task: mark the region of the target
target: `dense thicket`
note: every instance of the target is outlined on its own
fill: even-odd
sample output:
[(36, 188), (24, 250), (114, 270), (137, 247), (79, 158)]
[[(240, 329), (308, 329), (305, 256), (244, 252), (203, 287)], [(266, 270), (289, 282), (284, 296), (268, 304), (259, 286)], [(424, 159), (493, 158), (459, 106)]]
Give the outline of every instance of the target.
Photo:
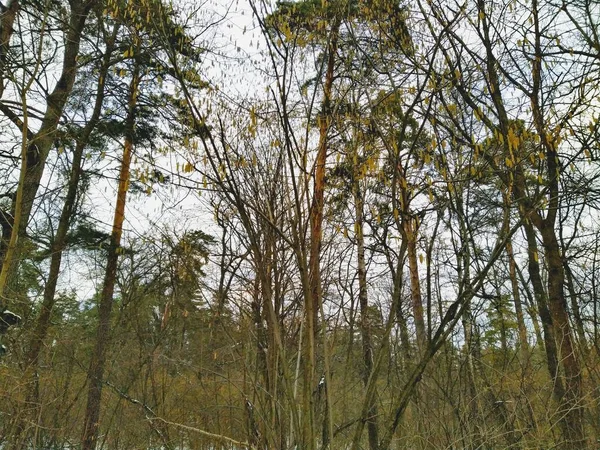
[(219, 448), (306, 449), (595, 448), (600, 437), (600, 374), (598, 277), (600, 109), (600, 6), (592, 1), (309, 0), (218, 5), (152, 0), (7, 0), (0, 9), (0, 226), (0, 339), (0, 446), (9, 449), (208, 449)]

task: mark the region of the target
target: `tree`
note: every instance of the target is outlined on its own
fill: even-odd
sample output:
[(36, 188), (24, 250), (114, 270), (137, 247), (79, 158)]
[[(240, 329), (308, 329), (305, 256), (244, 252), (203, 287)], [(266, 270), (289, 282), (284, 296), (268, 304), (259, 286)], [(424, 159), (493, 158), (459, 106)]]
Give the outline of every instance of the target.
[[(33, 62), (35, 70), (25, 83), (19, 84), (20, 75), (28, 62), (16, 59), (10, 60), (13, 64), (8, 64), (11, 53), (8, 46), (14, 30), (13, 26), (20, 4), (16, 1), (9, 3), (7, 14), (3, 14), (2, 37), (2, 46), (8, 50), (2, 52), (2, 87), (1, 94), (6, 92), (5, 80), (9, 79), (15, 84), (14, 88), (19, 96), (17, 102), (2, 103), (2, 112), (21, 132), (22, 151), (19, 186), (11, 206), (12, 222), (3, 228), (2, 271), (0, 275), (0, 296), (4, 290), (12, 270), (13, 258), (19, 239), (24, 236), (43, 173), (46, 160), (57, 135), (58, 125), (75, 81), (80, 43), (87, 18), (93, 6), (93, 2), (85, 0), (70, 2), (70, 13), (66, 22), (62, 24), (66, 29), (62, 67), (56, 85), (45, 95), (46, 109), (41, 118), (38, 131), (30, 130), (28, 117), (29, 113), (27, 103), (31, 88), (37, 75), (36, 71), (43, 67), (44, 61), (39, 58)], [(52, 20), (51, 11), (42, 6), (38, 11), (34, 5), (31, 11), (32, 22), (40, 24), (40, 50), (46, 37), (46, 28)], [(34, 29), (31, 38), (36, 39)], [(16, 113), (10, 105), (16, 105)], [(26, 33), (30, 30), (19, 30)], [(23, 40), (21, 45), (27, 45)], [(6, 71), (9, 66), (11, 71)]]

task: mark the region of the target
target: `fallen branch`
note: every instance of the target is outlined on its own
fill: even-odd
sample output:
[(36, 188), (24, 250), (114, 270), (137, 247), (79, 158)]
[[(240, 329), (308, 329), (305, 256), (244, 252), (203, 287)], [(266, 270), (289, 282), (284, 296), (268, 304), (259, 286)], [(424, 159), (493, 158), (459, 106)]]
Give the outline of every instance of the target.
[(237, 446), (241, 448), (250, 449), (254, 449), (255, 447), (248, 443), (235, 440), (229, 437), (217, 434), (212, 433), (193, 427), (177, 423), (171, 422), (159, 417), (155, 417), (151, 418), (148, 418), (148, 420), (157, 420), (169, 425), (197, 433), (215, 440), (223, 442)]

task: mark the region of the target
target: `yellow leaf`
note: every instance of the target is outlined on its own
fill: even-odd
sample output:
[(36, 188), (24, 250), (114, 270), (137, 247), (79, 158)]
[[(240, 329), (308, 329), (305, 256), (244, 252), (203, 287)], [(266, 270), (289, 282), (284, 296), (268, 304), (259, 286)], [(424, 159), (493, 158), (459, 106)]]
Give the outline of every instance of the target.
[(519, 145), (520, 141), (519, 137), (515, 134), (512, 128), (511, 127), (508, 131), (508, 137), (509, 149), (516, 149)]
[(422, 265), (424, 261), (424, 259), (423, 254), (419, 254), (419, 260)]

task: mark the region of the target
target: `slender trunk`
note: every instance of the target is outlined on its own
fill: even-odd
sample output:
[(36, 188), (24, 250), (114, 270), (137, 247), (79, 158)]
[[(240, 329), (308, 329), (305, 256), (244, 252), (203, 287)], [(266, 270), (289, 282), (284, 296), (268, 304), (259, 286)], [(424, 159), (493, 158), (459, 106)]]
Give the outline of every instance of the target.
[(424, 318), (424, 314), (419, 275), (417, 251), (416, 245), (417, 241), (418, 218), (408, 217), (403, 216), (402, 225), (402, 234), (407, 243), (407, 256), (409, 265), (411, 294), (411, 300), (417, 338), (417, 345), (419, 352), (423, 351), (427, 343), (427, 335)]
[[(368, 295), (367, 284), (367, 272), (366, 268), (363, 225), (364, 227), (363, 197), (359, 185), (359, 181), (355, 176), (353, 181), (354, 187), (355, 219), (355, 232), (357, 243), (357, 258), (359, 290), (359, 301), (361, 312), (361, 333), (363, 352), (364, 369), (363, 376), (363, 384), (367, 386), (369, 378), (373, 370), (373, 354), (371, 325), (369, 315)], [(370, 400), (369, 411), (367, 421), (367, 429), (369, 444), (371, 450), (378, 450), (379, 443), (377, 418), (378, 414), (376, 401), (377, 397), (376, 392)]]
[(88, 380), (89, 384), (87, 404), (85, 413), (82, 443), (82, 450), (95, 450), (99, 429), (99, 421), (104, 371), (105, 367), (106, 353), (110, 336), (110, 323), (117, 268), (124, 218), (126, 198), (130, 174), (130, 166), (133, 147), (136, 108), (139, 83), (139, 68), (136, 62), (133, 72), (129, 90), (128, 111), (125, 126), (125, 140), (124, 149), (120, 172), (113, 226), (111, 237), (111, 245), (109, 249), (103, 287), (98, 306), (99, 323), (97, 330), (96, 341), (88, 371)]
[(20, 7), (18, 0), (9, 0), (6, 5), (0, 7), (0, 98), (2, 98), (5, 86), (4, 82), (5, 78), (5, 66), (10, 46), (10, 40), (13, 33), (13, 25)]
[(395, 313), (396, 321), (397, 321), (400, 333), (400, 346), (402, 350), (401, 358), (403, 370), (409, 367), (412, 356), (410, 336), (408, 325), (405, 312), (404, 312), (401, 304), (399, 304), (396, 309)]
[[(254, 391), (254, 399), (257, 396), (263, 397), (264, 387), (269, 385), (269, 375), (267, 359), (268, 346), (261, 305), (261, 284), (258, 277), (254, 280), (254, 286), (253, 299), (251, 307), (256, 336), (256, 355), (257, 359), (256, 364), (257, 370), (256, 383)], [(246, 411), (248, 415), (248, 441), (258, 448), (265, 447), (264, 436), (264, 429), (262, 432), (255, 416), (257, 406), (265, 403), (262, 400), (258, 401), (254, 401), (254, 405), (246, 403)], [(259, 377), (262, 378), (262, 385), (259, 382)]]
[(26, 132), (28, 125), (28, 114), (25, 99), (25, 94), (22, 95), (23, 107), (23, 139), (21, 147), (21, 163), (19, 180), (14, 203), (14, 220), (11, 225), (5, 229), (10, 231), (8, 243), (3, 249), (2, 262), (0, 273), (0, 309), (3, 310), (5, 306), (4, 295), (5, 289), (9, 282), (9, 275), (11, 275), (11, 269), (16, 266), (14, 263), (19, 237), (21, 236), (21, 230), (23, 199), (23, 194), (28, 166), (27, 159), (27, 136)]
[[(3, 244), (0, 248), (0, 257), (3, 275), (0, 276), (0, 298), (3, 298), (2, 292), (7, 285), (12, 285), (17, 273), (17, 267), (14, 263), (17, 242), (18, 238), (24, 237), (42, 176), (47, 156), (55, 141), (57, 128), (65, 106), (74, 84), (77, 71), (77, 58), (83, 30), (85, 23), (93, 2), (73, 2), (67, 32), (65, 38), (65, 49), (61, 74), (53, 90), (46, 98), (47, 109), (41, 121), (40, 129), (34, 134), (29, 130), (27, 122), (26, 99), (22, 99), (24, 120), (20, 121), (18, 117), (10, 119), (22, 127), (22, 137), (26, 164), (22, 165), (23, 172), (19, 185), (19, 191), (13, 200), (11, 208), (12, 216), (8, 218), (9, 224), (3, 227)], [(1, 38), (10, 39), (14, 18), (10, 16), (17, 11), (12, 8), (18, 8), (18, 2), (13, 1), (7, 13), (2, 15), (2, 23)], [(10, 243), (6, 244), (8, 236), (7, 231), (11, 229)], [(4, 305), (5, 301), (0, 301), (0, 305)]]
[(481, 448), (485, 439), (482, 427), (484, 420), (484, 414), (482, 414), (481, 396), (476, 383), (477, 378), (475, 360), (477, 356), (477, 343), (473, 335), (473, 324), (474, 320), (472, 315), (470, 306), (467, 307), (462, 317), (462, 323), (465, 337), (464, 352), (466, 362), (465, 367), (466, 372), (467, 404), (470, 411), (470, 418), (469, 422), (471, 426), (470, 432), (472, 436), (470, 442), (470, 447), (474, 449)]
[(533, 325), (536, 341), (536, 345), (539, 345), (545, 353), (545, 348), (544, 339), (540, 325), (538, 309), (536, 300), (535, 300), (530, 288), (530, 281), (526, 280), (521, 269), (516, 265), (515, 267), (517, 274), (525, 295), (523, 302), (525, 309)]
[[(531, 429), (537, 426), (534, 412), (532, 404), (529, 400), (533, 388), (532, 377), (532, 368), (528, 338), (528, 334), (525, 322), (523, 307), (519, 286), (519, 281), (518, 277), (521, 272), (518, 267), (514, 257), (514, 253), (512, 245), (512, 240), (508, 240), (506, 247), (509, 265), (509, 274), (513, 295), (513, 300), (517, 321), (517, 326), (519, 338), (519, 345), (520, 361), (522, 369), (523, 391), (523, 396), (528, 419)], [(544, 351), (545, 349), (536, 312), (531, 311), (530, 315), (533, 322), (535, 336)], [(525, 286), (526, 297), (531, 295), (528, 287)], [(529, 309), (532, 309), (534, 303), (531, 297)], [(526, 309), (528, 304), (525, 304)]]
[(573, 274), (567, 261), (564, 261), (564, 268), (566, 280), (566, 284), (569, 294), (570, 305), (573, 316), (573, 320), (575, 325), (575, 329), (579, 342), (579, 346), (585, 356), (587, 352), (588, 347), (587, 343), (587, 339), (585, 335), (585, 330), (578, 302), (577, 303), (578, 296), (575, 288), (575, 284)]
[(499, 324), (500, 340), (501, 346), (503, 365), (503, 370), (506, 368), (505, 365), (509, 356), (509, 347), (507, 335), (507, 328), (505, 315), (504, 310), (504, 302), (502, 298), (503, 294), (500, 288), (500, 282), (496, 274), (494, 281), (496, 293), (495, 299), (492, 301), (492, 305), (496, 310), (497, 316), (498, 314)]
[(519, 337), (519, 346), (522, 364), (528, 364), (529, 356), (529, 347), (526, 324), (525, 323), (523, 309), (517, 276), (517, 271), (512, 244), (512, 240), (508, 239), (506, 246), (506, 250), (509, 264), (509, 275), (511, 283), (514, 304), (517, 321), (517, 325)]
[(27, 373), (32, 374), (37, 371), (38, 358), (49, 328), (51, 315), (55, 302), (55, 294), (64, 250), (66, 246), (66, 238), (75, 209), (84, 151), (89, 139), (99, 120), (104, 100), (104, 90), (106, 77), (110, 64), (110, 58), (113, 52), (116, 34), (120, 27), (116, 26), (111, 39), (108, 43), (103, 60), (102, 68), (98, 77), (96, 98), (92, 116), (78, 137), (73, 155), (72, 167), (68, 182), (68, 186), (55, 237), (51, 247), (51, 259), (49, 272), (44, 291), (41, 311), (36, 323), (35, 328), (26, 357)]
[(310, 292), (305, 304), (306, 324), (306, 336), (304, 378), (304, 439), (307, 450), (312, 450), (316, 447), (315, 436), (315, 404), (313, 391), (316, 386), (316, 376), (315, 372), (316, 358), (316, 347), (315, 343), (318, 332), (318, 315), (322, 298), (320, 260), (322, 241), (322, 229), (324, 205), (325, 179), (325, 168), (328, 149), (328, 133), (331, 122), (331, 99), (334, 77), (334, 68), (337, 50), (338, 36), (340, 23), (337, 19), (332, 26), (329, 42), (327, 46), (327, 60), (321, 113), (319, 119), (319, 141), (314, 170), (314, 189), (312, 202), (310, 210), (310, 238), (309, 271)]
[(553, 382), (554, 394), (557, 399), (562, 398), (564, 390), (559, 374), (559, 365), (553, 321), (549, 311), (547, 295), (543, 283), (540, 272), (539, 255), (535, 231), (530, 222), (525, 222), (524, 226), (528, 248), (528, 269), (530, 277), (531, 286), (532, 285), (537, 306), (542, 324), (548, 369)]
[(548, 190), (548, 205), (545, 218), (531, 216), (535, 219), (534, 224), (541, 234), (548, 272), (548, 302), (558, 348), (558, 357), (564, 372), (564, 396), (559, 396), (557, 399), (562, 408), (560, 424), (563, 432), (563, 438), (560, 444), (562, 448), (586, 448), (586, 441), (583, 426), (583, 411), (581, 401), (581, 368), (574, 349), (572, 332), (570, 328), (566, 298), (564, 294), (565, 276), (563, 261), (555, 228), (560, 199), (559, 179), (561, 174), (560, 159), (558, 152), (558, 143), (548, 135), (544, 97), (544, 88), (542, 60), (543, 56), (542, 31), (543, 25), (539, 15), (540, 11), (538, 0), (532, 0), (531, 13), (534, 35), (533, 44), (531, 105), (533, 120), (546, 159), (546, 186)]
[[(543, 328), (548, 367), (553, 383), (553, 391), (555, 399), (562, 409), (560, 413), (560, 424), (563, 434), (563, 441), (561, 445), (565, 448), (585, 448), (585, 440), (582, 424), (582, 407), (579, 402), (581, 397), (581, 376), (579, 364), (574, 349), (563, 288), (565, 280), (563, 264), (557, 239), (553, 229), (542, 225), (542, 237), (548, 270), (547, 296), (544, 290), (539, 271), (537, 247), (533, 226), (527, 222), (525, 226), (529, 252), (529, 263), (530, 275), (540, 313)], [(561, 376), (560, 370), (561, 365), (564, 372), (564, 380)]]
[(42, 346), (50, 326), (51, 313), (55, 303), (55, 294), (61, 263), (67, 233), (74, 208), (83, 151), (79, 152), (79, 145), (74, 154), (73, 165), (66, 199), (60, 217), (56, 235), (51, 248), (52, 254), (47, 282), (45, 286), (41, 309), (25, 359), (25, 372), (23, 376), (25, 383), (27, 405), (25, 409), (25, 417), (17, 418), (16, 430), (11, 440), (13, 450), (24, 448), (27, 424), (36, 424), (40, 408), (39, 401), (38, 376), (37, 378), (38, 361)]
[(68, 31), (65, 37), (65, 49), (61, 74), (53, 90), (46, 99), (47, 107), (39, 129), (28, 144), (27, 153), (27, 169), (25, 177), (21, 215), (24, 226), (21, 232), (23, 234), (30, 217), (33, 205), (41, 180), (47, 156), (55, 141), (57, 127), (69, 96), (73, 88), (78, 68), (77, 61), (82, 34), (90, 10), (94, 2), (86, 1), (72, 2), (72, 8), (68, 26)]
[(564, 409), (561, 413), (562, 418), (561, 423), (564, 436), (563, 448), (586, 448), (586, 442), (583, 427), (583, 407), (581, 403), (581, 368), (575, 350), (572, 333), (570, 326), (566, 299), (564, 293), (565, 276), (563, 262), (558, 242), (554, 228), (544, 224), (540, 231), (542, 236), (548, 270), (548, 289), (549, 307), (555, 332), (555, 337), (558, 343), (558, 356), (564, 371), (564, 396), (559, 397), (560, 404)]
[[(596, 246), (595, 250), (593, 254), (592, 269), (590, 277), (591, 291), (591, 298), (594, 300), (598, 298), (597, 295), (598, 292), (597, 285), (596, 271), (598, 254), (598, 240), (596, 240)], [(599, 334), (598, 325), (598, 306), (597, 301), (593, 301), (593, 344), (596, 348), (598, 353)]]

